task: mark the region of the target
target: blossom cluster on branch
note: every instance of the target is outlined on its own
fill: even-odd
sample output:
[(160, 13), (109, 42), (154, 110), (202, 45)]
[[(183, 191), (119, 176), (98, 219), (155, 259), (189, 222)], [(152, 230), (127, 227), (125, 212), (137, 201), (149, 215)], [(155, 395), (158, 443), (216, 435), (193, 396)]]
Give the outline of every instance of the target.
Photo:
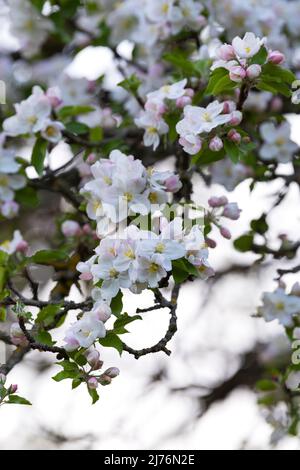
[[(282, 184), (270, 212), (281, 204), (293, 186), (299, 191), (300, 182), (298, 145), (292, 140), (288, 114), (297, 113), (300, 70), (299, 1), (274, 1), (210, 0), (74, 0), (70, 1), (8, 0), (0, 9), (9, 26), (14, 46), (0, 49), (0, 65), (8, 94), (1, 113), (0, 156), (0, 340), (11, 348), (6, 362), (0, 366), (0, 405), (7, 403), (28, 404), (17, 392), (17, 385), (8, 385), (7, 374), (32, 350), (53, 354), (62, 370), (54, 376), (54, 381), (71, 380), (73, 388), (85, 384), (94, 404), (99, 399), (98, 388), (110, 384), (121, 372), (114, 364), (102, 364), (102, 349), (108, 347), (138, 358), (153, 353), (171, 354), (169, 346), (177, 330), (177, 306), (181, 286), (188, 282), (209, 282), (216, 273), (209, 254), (215, 249), (222, 255), (222, 240), (240, 253), (251, 253), (262, 266), (267, 261), (280, 262), (275, 292), (263, 294), (257, 316), (269, 322), (278, 318), (292, 344), (299, 339), (300, 297), (295, 277), (299, 272), (299, 242), (286, 233), (278, 233), (277, 245), (272, 238), (270, 222), (266, 211), (250, 222), (249, 229), (233, 240), (231, 225), (238, 229), (242, 205), (227, 194), (244, 181), (252, 192), (257, 186), (277, 181)], [(297, 360), (285, 366), (267, 370), (258, 385), (259, 403), (268, 410), (267, 420), (277, 429), (279, 438), (286, 434), (297, 434), (300, 421), (299, 399), (300, 367)], [(143, 313), (166, 308), (170, 316), (167, 332), (158, 343), (137, 351), (122, 340), (131, 323), (142, 320)], [(100, 64), (105, 54), (109, 54), (110, 66), (94, 80), (72, 75), (70, 65), (77, 56), (91, 50), (98, 51)], [(146, 290), (152, 292), (153, 304), (130, 315), (123, 309), (123, 298), (129, 292), (138, 295)], [(41, 300), (41, 282), (33, 273), (46, 266), (54, 285), (47, 300)], [(212, 196), (206, 201), (197, 199), (197, 185), (213, 186)], [(59, 345), (52, 336), (57, 328), (64, 330), (64, 341)], [(294, 286), (288, 290), (284, 276), (293, 277)], [(284, 418), (276, 416), (282, 403), (286, 407)], [(67, 163), (58, 164), (62, 153), (69, 154)], [(80, 302), (69, 301), (75, 288)], [(39, 235), (36, 242), (32, 224)]]

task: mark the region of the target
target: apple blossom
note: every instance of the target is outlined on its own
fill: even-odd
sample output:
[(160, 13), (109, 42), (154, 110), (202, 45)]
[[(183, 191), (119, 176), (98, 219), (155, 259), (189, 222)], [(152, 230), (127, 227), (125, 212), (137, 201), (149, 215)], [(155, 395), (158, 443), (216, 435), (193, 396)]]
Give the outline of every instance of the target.
[(51, 105), (47, 97), (41, 88), (35, 85), (31, 96), (28, 99), (23, 101), (19, 104), (15, 105), (16, 113), (15, 115), (5, 120), (3, 124), (3, 128), (7, 135), (12, 136), (16, 136), (26, 134), (36, 133), (44, 129), (47, 122), (50, 116), (51, 110)]
[(275, 320), (278, 320), (279, 323), (286, 327), (292, 327), (294, 320), (294, 316), (300, 314), (300, 301), (299, 297), (292, 295), (287, 295), (282, 288), (278, 288), (278, 289), (271, 293), (264, 293), (262, 301), (263, 301), (263, 306), (258, 308), (258, 314), (263, 317), (268, 322)]
[(260, 127), (260, 133), (264, 142), (260, 149), (260, 155), (262, 159), (266, 161), (271, 160), (275, 160), (281, 163), (287, 163), (292, 160), (294, 153), (298, 150), (298, 146), (290, 139), (291, 132), (291, 128), (289, 123), (286, 121), (278, 126), (271, 122), (267, 122), (263, 123)]
[(75, 323), (67, 330), (65, 338), (66, 350), (71, 352), (81, 347), (88, 349), (94, 344), (97, 339), (106, 337), (106, 331), (103, 322), (90, 315), (86, 313), (82, 318)]
[(254, 33), (248, 32), (242, 39), (239, 37), (235, 37), (232, 42), (232, 46), (236, 55), (242, 59), (247, 59), (251, 58), (257, 54), (260, 49), (262, 44), (262, 40), (256, 37)]

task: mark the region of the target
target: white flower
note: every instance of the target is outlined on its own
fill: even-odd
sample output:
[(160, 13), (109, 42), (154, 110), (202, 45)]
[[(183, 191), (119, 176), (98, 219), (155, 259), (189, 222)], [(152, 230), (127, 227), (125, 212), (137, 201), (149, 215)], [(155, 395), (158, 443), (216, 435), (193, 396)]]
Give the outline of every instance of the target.
[(21, 189), (25, 186), (26, 182), (26, 180), (24, 176), (20, 175), (0, 173), (0, 201), (4, 202), (11, 201), (14, 199), (15, 190), (17, 190)]
[(33, 94), (27, 99), (19, 104), (15, 105), (16, 113), (17, 114), (7, 119), (3, 123), (3, 128), (7, 135), (12, 136), (16, 136), (26, 134), (33, 134), (43, 130), (51, 112), (51, 106), (49, 100), (40, 87), (37, 86), (33, 88)]
[(88, 91), (89, 84), (87, 78), (75, 78), (71, 77), (66, 73), (64, 73), (55, 84), (59, 89), (63, 102), (63, 106), (86, 105), (90, 104), (91, 100), (91, 95)]
[(12, 35), (18, 39), (24, 55), (27, 57), (31, 57), (38, 52), (40, 47), (47, 37), (48, 33), (53, 29), (52, 23), (43, 16), (39, 14), (37, 9), (31, 5), (31, 3), (27, 0), (8, 0), (8, 4), (10, 8), (10, 31)]
[(65, 341), (66, 345), (65, 347), (67, 351), (73, 351), (81, 347), (87, 349), (91, 347), (97, 339), (106, 337), (106, 332), (105, 327), (102, 321), (98, 320), (95, 315), (90, 315), (86, 313), (81, 320), (78, 321), (71, 326), (66, 333)]
[(277, 319), (279, 323), (286, 327), (291, 327), (293, 324), (293, 316), (300, 314), (300, 298), (292, 295), (287, 295), (283, 289), (279, 288), (277, 290), (271, 293), (264, 293), (263, 298), (263, 306), (258, 308), (258, 313), (268, 322), (272, 321)]
[(41, 135), (47, 140), (53, 143), (58, 143), (62, 138), (62, 132), (65, 128), (65, 127), (61, 122), (48, 120), (44, 123), (44, 127), (41, 131)]
[(184, 238), (183, 242), (186, 250), (186, 257), (188, 261), (192, 264), (196, 266), (207, 265), (208, 267), (208, 258), (209, 254), (207, 246), (205, 242), (204, 235), (200, 227), (196, 225), (191, 230)]
[(179, 122), (176, 127), (177, 133), (184, 137), (188, 135), (195, 135), (203, 133), (209, 133), (215, 128), (226, 123), (230, 122), (231, 118), (231, 114), (222, 114), (224, 109), (224, 104), (217, 101), (215, 101), (206, 107), (208, 108), (197, 107), (189, 105), (184, 108), (184, 119)]
[(185, 135), (184, 137), (180, 137), (179, 141), (180, 145), (182, 145), (184, 151), (190, 155), (196, 155), (201, 150), (202, 146), (202, 140), (198, 136), (191, 134), (189, 135)]
[(12, 240), (8, 240), (4, 242), (0, 243), (0, 251), (3, 251), (8, 254), (11, 255), (20, 250), (19, 249), (19, 248), (25, 246), (25, 242), (27, 246), (27, 244), (24, 240), (20, 232), (21, 231), (15, 231)]
[(262, 44), (262, 40), (256, 37), (254, 33), (248, 32), (247, 32), (242, 40), (240, 37), (235, 37), (232, 42), (232, 45), (236, 54), (238, 57), (247, 59), (251, 58), (258, 53), (260, 49)]
[(300, 390), (300, 371), (292, 371), (288, 376), (288, 377), (285, 383), (287, 388), (292, 391)]
[(171, 22), (175, 20), (180, 18), (180, 10), (174, 6), (175, 0), (148, 0), (146, 6), (146, 14), (150, 20), (156, 23), (160, 23)]
[(170, 85), (165, 85), (158, 90), (154, 92), (149, 93), (147, 96), (147, 100), (151, 101), (154, 100), (162, 100), (162, 101), (166, 99), (172, 100), (176, 100), (181, 97), (185, 95), (185, 88), (187, 84), (187, 79), (184, 79), (180, 81)]
[(170, 268), (170, 264), (163, 255), (157, 254), (150, 257), (140, 257), (139, 259), (138, 278), (140, 282), (148, 282), (149, 287), (153, 288), (158, 287), (159, 282), (167, 275), (167, 269), (165, 268)]
[(219, 184), (225, 187), (229, 191), (233, 191), (236, 186), (248, 176), (248, 170), (242, 163), (233, 164), (231, 160), (227, 159), (223, 159), (222, 161), (214, 163), (211, 170), (212, 182)]
[[(172, 267), (172, 261), (181, 258), (185, 256), (186, 251), (183, 245), (174, 240), (163, 239), (160, 237), (156, 239), (146, 240), (142, 240), (138, 245), (137, 250), (137, 254), (140, 258), (147, 257), (152, 259), (154, 255), (161, 255), (160, 261), (163, 267), (167, 271), (171, 271)], [(140, 280), (143, 281), (143, 279)]]
[(135, 124), (140, 128), (145, 129), (144, 140), (144, 145), (148, 147), (153, 147), (153, 150), (156, 150), (159, 145), (160, 141), (160, 136), (168, 133), (169, 127), (162, 117), (151, 112), (147, 111), (143, 111), (138, 118), (135, 119)]
[(268, 122), (261, 125), (260, 129), (260, 133), (264, 141), (264, 143), (261, 147), (259, 152), (262, 159), (267, 161), (270, 160), (275, 160), (281, 163), (286, 163), (290, 162), (293, 158), (293, 154), (298, 150), (298, 146), (290, 140), (291, 130), (290, 124), (286, 121), (276, 127), (274, 123)]

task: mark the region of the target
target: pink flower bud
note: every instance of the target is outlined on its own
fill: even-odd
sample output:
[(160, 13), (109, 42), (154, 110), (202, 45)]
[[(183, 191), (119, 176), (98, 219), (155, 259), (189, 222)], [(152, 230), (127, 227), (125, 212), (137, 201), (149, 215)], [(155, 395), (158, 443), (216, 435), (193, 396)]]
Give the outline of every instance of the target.
[(283, 104), (283, 102), (281, 98), (279, 97), (274, 97), (271, 102), (270, 107), (271, 107), (271, 111), (276, 112), (281, 111)]
[(182, 184), (178, 175), (171, 175), (165, 182), (165, 187), (167, 192), (176, 193), (182, 186)]
[(224, 114), (229, 114), (235, 111), (236, 109), (236, 103), (232, 101), (228, 100), (223, 103), (224, 106), (223, 111)]
[(279, 65), (284, 62), (285, 58), (284, 54), (283, 54), (279, 51), (270, 51), (268, 55), (268, 61), (276, 65)]
[(218, 56), (221, 60), (228, 61), (232, 60), (236, 58), (236, 55), (233, 46), (228, 44), (224, 44), (219, 48), (218, 53), (217, 51)]
[(85, 224), (82, 228), (83, 233), (86, 235), (90, 235), (92, 233), (92, 229), (89, 224)]
[(223, 214), (223, 216), (232, 220), (238, 220), (240, 216), (241, 211), (236, 203), (228, 203), (224, 208), (222, 216)]
[(227, 135), (228, 139), (237, 144), (241, 142), (241, 136), (235, 129), (231, 129)]
[(24, 347), (28, 345), (28, 342), (25, 336), (18, 323), (13, 323), (10, 328), (10, 335), (12, 343), (16, 346), (20, 346)]
[(114, 367), (108, 369), (104, 372), (104, 376), (105, 375), (113, 379), (114, 378), (115, 378), (120, 374), (120, 370), (118, 368)]
[(230, 125), (235, 126), (237, 126), (242, 122), (243, 116), (242, 112), (238, 111), (233, 111), (231, 114), (231, 118)]
[(176, 107), (182, 109), (186, 106), (191, 104), (192, 102), (192, 101), (191, 97), (187, 96), (182, 96), (176, 100)]
[(230, 231), (225, 227), (221, 227), (220, 230), (221, 235), (226, 239), (230, 240), (232, 236)]
[(221, 207), (226, 205), (227, 203), (228, 205), (228, 200), (226, 196), (221, 196), (223, 197), (211, 197), (208, 201), (208, 205), (209, 203), (210, 207), (215, 208)]
[(91, 377), (88, 381), (87, 384), (89, 389), (94, 390), (96, 390), (98, 388), (99, 384), (96, 378), (95, 377)]
[(111, 309), (106, 303), (102, 302), (101, 303), (99, 306), (96, 305), (92, 312), (93, 314), (96, 318), (104, 323), (111, 317)]
[(112, 380), (113, 379), (105, 374), (104, 374), (102, 375), (101, 375), (99, 379), (99, 383), (103, 386), (105, 386), (111, 384)]
[(217, 136), (216, 136), (210, 141), (209, 145), (209, 149), (214, 152), (216, 152), (220, 151), (223, 147), (224, 146), (223, 142), (221, 138)]
[(59, 88), (55, 87), (54, 87), (47, 89), (46, 95), (50, 103), (50, 104), (54, 109), (60, 106), (63, 102), (62, 98), (61, 100), (60, 92)]
[(80, 274), (79, 278), (81, 279), (79, 280), (85, 281), (89, 281), (93, 279), (93, 277), (92, 273), (88, 272), (83, 272), (85, 273)]
[(191, 88), (186, 88), (185, 91), (185, 96), (187, 96), (191, 98), (193, 98), (195, 94), (194, 90)]
[(262, 71), (262, 70), (261, 66), (257, 64), (254, 64), (250, 66), (247, 68), (246, 74), (247, 72), (247, 77), (251, 80), (253, 80), (259, 77)]
[(240, 66), (233, 66), (229, 71), (229, 76), (232, 81), (237, 82), (237, 83), (242, 81), (246, 76), (246, 72), (244, 68)]
[(100, 353), (95, 349), (91, 349), (86, 352), (86, 358), (88, 362), (88, 363), (92, 368), (94, 370), (100, 370), (103, 365), (103, 361), (100, 360)]
[(80, 226), (76, 221), (70, 220), (66, 220), (62, 225), (61, 229), (63, 234), (67, 237), (74, 237), (80, 235), (81, 231)]
[(208, 237), (207, 237), (205, 241), (207, 242), (205, 243), (209, 246), (208, 247), (213, 249), (216, 248), (217, 244), (218, 243), (214, 240)]
[(96, 161), (97, 160), (97, 156), (93, 153), (89, 154), (86, 160), (86, 161), (89, 165), (93, 165)]
[(28, 243), (24, 240), (21, 240), (18, 244), (16, 248), (16, 252), (22, 253), (26, 254), (25, 253), (28, 251), (29, 247)]
[(18, 389), (18, 385), (16, 384), (14, 384), (10, 386), (8, 391), (10, 395), (11, 394), (12, 394), (16, 393)]

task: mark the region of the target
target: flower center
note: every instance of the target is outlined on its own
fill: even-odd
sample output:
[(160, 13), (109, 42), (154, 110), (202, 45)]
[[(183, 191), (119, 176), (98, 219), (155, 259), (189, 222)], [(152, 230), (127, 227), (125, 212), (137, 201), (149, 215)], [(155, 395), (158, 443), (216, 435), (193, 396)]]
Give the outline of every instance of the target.
[(159, 270), (159, 265), (158, 265), (155, 263), (151, 263), (149, 268), (149, 272), (152, 273), (157, 273)]

